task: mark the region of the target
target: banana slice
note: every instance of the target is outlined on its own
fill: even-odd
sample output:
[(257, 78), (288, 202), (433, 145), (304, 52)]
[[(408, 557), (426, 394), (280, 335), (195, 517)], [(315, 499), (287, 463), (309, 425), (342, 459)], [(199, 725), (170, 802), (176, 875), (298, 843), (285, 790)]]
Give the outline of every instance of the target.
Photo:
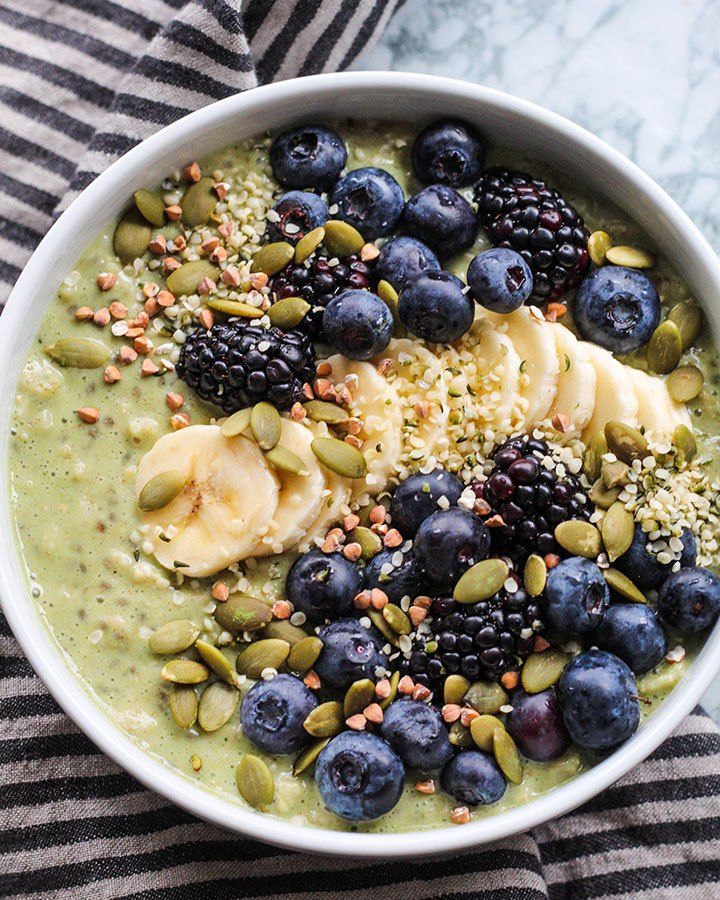
[(637, 420), (640, 425), (644, 427), (646, 432), (661, 435), (671, 434), (677, 425), (682, 424), (692, 428), (691, 418), (685, 405), (675, 401), (670, 397), (664, 381), (632, 367), (624, 366), (638, 402)]
[(217, 425), (194, 425), (161, 437), (139, 462), (135, 496), (152, 477), (169, 470), (178, 470), (186, 475), (186, 485), (179, 495), (161, 509), (142, 513), (143, 523), (158, 527), (167, 541), (152, 532), (148, 537), (153, 547), (153, 553), (160, 564), (169, 569), (176, 569), (186, 575), (201, 577), (213, 574), (238, 561), (254, 555), (274, 516), (278, 503), (278, 481), (255, 442), (243, 436), (224, 438)]
[(595, 369), (590, 362), (585, 342), (580, 342), (568, 328), (560, 324), (549, 324), (548, 327), (555, 339), (560, 371), (555, 399), (548, 413), (549, 418), (553, 418), (556, 414), (562, 414), (568, 417), (574, 431), (582, 432), (590, 420), (594, 411), (597, 380)]
[(636, 395), (630, 384), (625, 366), (613, 357), (609, 351), (590, 342), (584, 342), (590, 363), (595, 370), (597, 379), (594, 411), (582, 434), (588, 438), (604, 428), (605, 424), (611, 420), (621, 421), (633, 426), (637, 426), (638, 402)]

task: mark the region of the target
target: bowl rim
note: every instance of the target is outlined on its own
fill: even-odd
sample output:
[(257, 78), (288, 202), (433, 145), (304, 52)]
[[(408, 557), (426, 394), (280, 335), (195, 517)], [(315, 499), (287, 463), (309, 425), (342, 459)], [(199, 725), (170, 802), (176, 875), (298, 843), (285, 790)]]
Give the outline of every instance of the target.
[[(208, 790), (141, 749), (135, 741), (113, 724), (91, 697), (42, 622), (23, 579), (14, 577), (19, 554), (13, 537), (0, 543), (0, 600), (9, 623), (29, 662), (64, 711), (102, 751), (147, 787), (196, 816), (252, 838), (289, 849), (335, 856), (386, 858), (426, 856), (457, 852), (519, 833), (567, 813), (601, 792), (653, 752), (688, 715), (720, 668), (720, 624), (712, 631), (692, 667), (692, 677), (685, 677), (637, 733), (622, 748), (576, 778), (523, 805), (468, 824), (410, 832), (373, 834), (344, 832), (298, 824), (249, 810)], [(362, 91), (424, 92), (493, 107), (552, 133), (628, 180), (687, 240), (709, 281), (720, 294), (720, 265), (713, 249), (685, 213), (653, 180), (618, 151), (578, 125), (534, 103), (497, 90), (446, 77), (409, 73), (357, 71), (304, 77), (263, 86), (219, 100), (172, 123), (126, 153), (93, 181), (73, 202), (43, 238), (15, 284), (0, 322), (0, 359), (8, 359), (23, 317), (24, 296), (36, 294), (44, 276), (44, 260), (54, 246), (96, 207), (113, 180), (142, 172), (143, 160), (157, 152), (176, 150), (180, 143), (232, 116), (262, 114), (263, 104), (291, 98), (299, 102), (310, 96)], [(11, 386), (11, 366), (0, 370), (0, 394)], [(9, 489), (2, 504), (9, 508)], [(34, 615), (24, 615), (29, 605)]]

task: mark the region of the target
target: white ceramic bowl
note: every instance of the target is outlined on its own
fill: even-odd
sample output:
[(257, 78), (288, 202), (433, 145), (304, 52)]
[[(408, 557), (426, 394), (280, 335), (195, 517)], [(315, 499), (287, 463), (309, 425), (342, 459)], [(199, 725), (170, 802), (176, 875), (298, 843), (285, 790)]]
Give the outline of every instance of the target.
[(7, 464), (9, 424), (18, 377), (33, 337), (58, 286), (90, 240), (123, 209), (135, 188), (159, 182), (166, 172), (243, 137), (309, 120), (371, 116), (422, 123), (449, 114), (474, 122), (492, 145), (513, 147), (545, 161), (581, 184), (585, 182), (626, 210), (676, 266), (703, 307), (716, 341), (720, 343), (720, 266), (710, 246), (680, 208), (643, 172), (598, 138), (555, 114), (512, 96), (464, 82), (430, 76), (392, 73), (348, 73), (304, 78), (263, 87), (217, 102), (176, 122), (129, 152), (92, 183), (51, 228), (21, 275), (0, 321), (0, 497), (0, 591), (6, 616), (33, 667), (68, 714), (98, 746), (144, 784), (198, 816), (264, 841), (308, 852), (379, 857), (425, 855), (460, 850), (521, 832), (565, 813), (599, 793), (649, 755), (690, 712), (720, 668), (720, 624), (713, 630), (690, 672), (636, 735), (608, 758), (573, 781), (524, 806), (464, 826), (392, 835), (366, 835), (308, 828), (246, 810), (204, 790), (150, 757), (103, 716), (72, 672), (38, 616), (28, 592), (7, 499), (9, 495)]

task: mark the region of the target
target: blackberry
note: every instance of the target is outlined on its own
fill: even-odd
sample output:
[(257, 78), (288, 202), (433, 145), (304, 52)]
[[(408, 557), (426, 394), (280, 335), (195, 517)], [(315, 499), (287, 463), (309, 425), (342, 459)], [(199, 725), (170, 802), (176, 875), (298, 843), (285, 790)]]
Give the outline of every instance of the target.
[(540, 461), (551, 453), (545, 441), (520, 436), (512, 438), (496, 449), (493, 455), (494, 469), (486, 481), (472, 484), (476, 496), (487, 504), (482, 516), (487, 520), (499, 515), (503, 522), (490, 528), (493, 551), (501, 555), (509, 555), (517, 565), (524, 562), (531, 553), (564, 555), (554, 537), (554, 530), (559, 523), (571, 519), (588, 519), (592, 511), (592, 506), (584, 492), (578, 478), (570, 474), (558, 476), (555, 470), (545, 468)]
[(287, 409), (301, 397), (303, 385), (313, 380), (315, 372), (315, 354), (311, 343), (306, 336), (295, 331), (283, 332), (277, 328), (266, 329), (236, 320), (214, 325), (210, 330), (201, 328), (189, 334), (181, 349), (176, 372), (203, 400), (218, 405), (227, 415), (265, 399), (280, 409)]
[(530, 266), (534, 277), (534, 288), (528, 304), (544, 304), (558, 299), (569, 289), (577, 285), (588, 268), (590, 262), (587, 246), (589, 233), (580, 214), (555, 190), (549, 187), (546, 182), (521, 172), (495, 168), (484, 173), (475, 192), (480, 222), (495, 246), (508, 247), (520, 253)]

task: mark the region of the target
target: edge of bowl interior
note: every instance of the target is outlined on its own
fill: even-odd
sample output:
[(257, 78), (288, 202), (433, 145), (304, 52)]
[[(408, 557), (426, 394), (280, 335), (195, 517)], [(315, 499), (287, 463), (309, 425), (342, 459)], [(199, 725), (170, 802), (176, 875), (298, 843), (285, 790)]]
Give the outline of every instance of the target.
[[(6, 499), (11, 491), (7, 466), (9, 423), (19, 374), (37, 328), (61, 280), (93, 236), (124, 207), (135, 186), (157, 182), (167, 170), (259, 130), (272, 129), (313, 118), (369, 117), (422, 122), (439, 116), (456, 115), (475, 122), (494, 144), (511, 146), (545, 160), (582, 184), (591, 172), (597, 190), (626, 210), (675, 264), (703, 306), (717, 341), (720, 331), (720, 266), (711, 248), (686, 215), (648, 176), (601, 140), (558, 115), (507, 94), (452, 79), (413, 74), (354, 72), (315, 76), (266, 86), (219, 101), (170, 125), (124, 156), (90, 185), (49, 231), (18, 280), (0, 323), (0, 461), (0, 490)], [(262, 841), (307, 852), (380, 858), (450, 853), (512, 835), (563, 814), (599, 793), (650, 754), (692, 709), (720, 668), (720, 623), (716, 626), (687, 676), (632, 739), (590, 771), (524, 806), (463, 826), (395, 834), (359, 834), (312, 828), (255, 813), (209, 792), (146, 753), (106, 718), (87, 692), (44, 625), (31, 600), (14, 538), (15, 530), (7, 501), (0, 503), (0, 531), (10, 539), (0, 542), (0, 593), (5, 614), (28, 659), (63, 709), (102, 750), (147, 786), (193, 814)]]

